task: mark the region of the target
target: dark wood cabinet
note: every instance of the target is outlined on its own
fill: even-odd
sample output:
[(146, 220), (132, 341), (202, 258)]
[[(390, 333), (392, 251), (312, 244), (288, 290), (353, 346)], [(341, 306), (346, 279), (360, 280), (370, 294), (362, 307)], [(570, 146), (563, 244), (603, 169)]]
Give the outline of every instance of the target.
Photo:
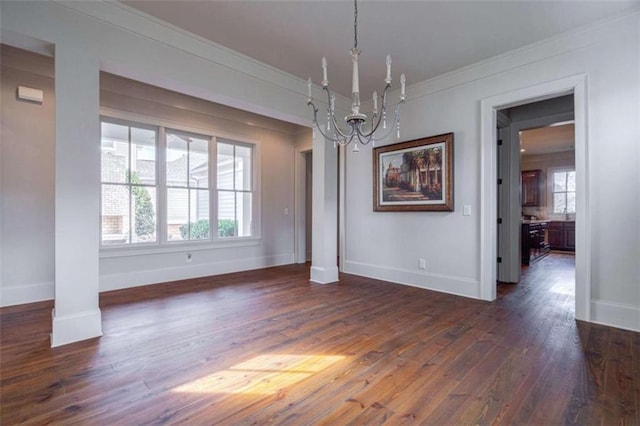
[(550, 249), (548, 241), (548, 223), (543, 221), (539, 222), (530, 222), (522, 224), (521, 233), (521, 258), (522, 264), (527, 265), (549, 253)]
[(545, 192), (544, 193), (545, 176), (542, 170), (529, 170), (527, 171), (522, 171), (521, 176), (521, 184), (522, 206), (528, 207), (533, 206), (539, 206), (543, 203)]
[(548, 239), (551, 250), (575, 251), (575, 222), (566, 222), (554, 221), (549, 223), (548, 232)]

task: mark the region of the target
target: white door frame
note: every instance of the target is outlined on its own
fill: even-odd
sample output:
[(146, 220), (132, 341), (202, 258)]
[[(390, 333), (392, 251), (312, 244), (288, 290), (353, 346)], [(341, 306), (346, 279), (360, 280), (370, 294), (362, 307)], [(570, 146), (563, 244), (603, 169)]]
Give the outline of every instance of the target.
[(496, 289), (497, 269), (496, 265), (497, 249), (497, 184), (497, 156), (495, 148), (497, 116), (497, 111), (503, 109), (573, 93), (574, 97), (576, 173), (576, 261), (575, 316), (578, 320), (590, 321), (591, 315), (591, 214), (589, 200), (589, 160), (587, 130), (587, 75), (580, 74), (498, 95), (481, 101), (481, 130), (480, 181), (481, 195), (480, 224), (480, 299), (492, 301), (496, 298)]
[(306, 155), (312, 151), (312, 145), (309, 143), (296, 147), (294, 160), (294, 202), (295, 206), (294, 229), (294, 243), (295, 257), (294, 261), (297, 263), (306, 263), (307, 242), (306, 239), (306, 208), (305, 204), (306, 196)]

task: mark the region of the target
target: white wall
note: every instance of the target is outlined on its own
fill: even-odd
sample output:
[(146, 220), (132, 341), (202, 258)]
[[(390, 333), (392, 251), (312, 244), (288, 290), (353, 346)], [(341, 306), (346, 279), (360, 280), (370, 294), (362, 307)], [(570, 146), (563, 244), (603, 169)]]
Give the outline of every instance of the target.
[[(572, 33), (516, 51), (411, 87), (407, 91), (410, 97), (402, 112), (402, 141), (454, 131), (455, 135), (455, 211), (450, 213), (373, 213), (372, 208), (371, 151), (361, 151), (358, 155), (348, 154), (345, 271), (473, 297), (480, 297), (480, 225), (478, 212), (480, 205), (480, 100), (581, 73), (587, 74), (589, 173), (593, 247), (592, 263), (590, 270), (592, 285), (592, 320), (626, 328), (640, 329), (640, 277), (638, 262), (640, 258), (640, 186), (633, 184), (639, 181), (639, 126), (640, 82), (639, 41), (640, 15), (636, 13), (617, 20)], [(418, 270), (418, 257), (427, 259), (427, 271)], [(472, 205), (472, 216), (462, 216), (462, 207), (466, 204)]]
[[(1, 165), (0, 192), (1, 263), (3, 267), (0, 279), (0, 306), (53, 298), (54, 254), (54, 101), (53, 60), (39, 55), (24, 55), (22, 50), (4, 46), (2, 50), (1, 99), (1, 119), (0, 156)], [(43, 104), (17, 100), (16, 93), (18, 84), (45, 91)]]

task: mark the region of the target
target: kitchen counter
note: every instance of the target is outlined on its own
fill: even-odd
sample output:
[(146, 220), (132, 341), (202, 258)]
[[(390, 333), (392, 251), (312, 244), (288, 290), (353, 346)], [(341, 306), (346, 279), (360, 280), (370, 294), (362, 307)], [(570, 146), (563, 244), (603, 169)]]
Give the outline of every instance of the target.
[(552, 221), (550, 220), (544, 220), (539, 219), (535, 220), (521, 220), (522, 224), (530, 224), (547, 223)]
[(550, 251), (547, 234), (548, 227), (551, 221), (547, 220), (523, 220), (521, 227), (521, 258), (522, 264), (526, 265), (547, 255)]

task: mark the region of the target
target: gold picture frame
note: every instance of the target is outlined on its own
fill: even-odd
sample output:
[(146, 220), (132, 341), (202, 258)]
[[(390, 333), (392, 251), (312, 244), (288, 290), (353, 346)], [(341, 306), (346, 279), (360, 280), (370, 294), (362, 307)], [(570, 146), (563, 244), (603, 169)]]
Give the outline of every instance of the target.
[(373, 189), (374, 211), (454, 211), (453, 188), (453, 163), (454, 156), (453, 145), (454, 133), (448, 133), (375, 148), (373, 154), (374, 187)]

